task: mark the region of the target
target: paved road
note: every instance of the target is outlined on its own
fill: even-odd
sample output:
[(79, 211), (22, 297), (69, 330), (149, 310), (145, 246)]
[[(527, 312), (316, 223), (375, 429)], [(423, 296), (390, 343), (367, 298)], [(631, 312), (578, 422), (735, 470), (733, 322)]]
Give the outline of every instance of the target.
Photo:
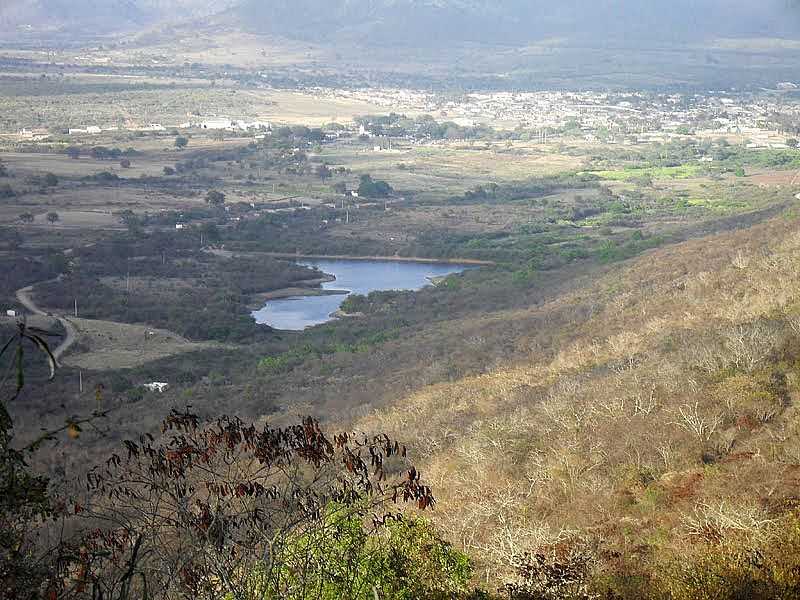
[(59, 346), (52, 350), (52, 352), (57, 361), (71, 346), (75, 344), (78, 338), (78, 331), (76, 327), (70, 320), (65, 317), (43, 311), (34, 303), (30, 295), (34, 286), (29, 286), (16, 291), (16, 297), (19, 303), (25, 307), (30, 312), (37, 315), (46, 316), (51, 316), (59, 321), (66, 331), (66, 335)]

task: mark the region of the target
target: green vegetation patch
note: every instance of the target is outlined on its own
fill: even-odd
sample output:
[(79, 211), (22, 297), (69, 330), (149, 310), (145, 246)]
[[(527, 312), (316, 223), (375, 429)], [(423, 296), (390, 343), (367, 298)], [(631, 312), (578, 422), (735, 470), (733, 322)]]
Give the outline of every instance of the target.
[(591, 171), (590, 173), (603, 180), (610, 181), (628, 181), (645, 178), (654, 180), (673, 179), (688, 179), (698, 177), (705, 173), (705, 168), (699, 165), (687, 164), (676, 166), (654, 167), (635, 168), (637, 167), (627, 167), (622, 169), (612, 170)]

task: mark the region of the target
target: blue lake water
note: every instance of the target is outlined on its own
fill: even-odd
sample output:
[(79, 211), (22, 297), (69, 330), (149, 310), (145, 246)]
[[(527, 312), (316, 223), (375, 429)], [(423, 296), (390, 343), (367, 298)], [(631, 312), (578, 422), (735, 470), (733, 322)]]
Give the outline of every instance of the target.
[[(320, 259), (301, 261), (297, 263), (310, 267), (314, 267), (325, 273), (336, 277), (336, 281), (322, 284), (322, 288), (328, 290), (344, 290), (350, 293), (366, 295), (374, 291), (399, 290), (418, 290), (430, 284), (429, 277), (438, 277), (465, 271), (469, 266), (457, 264), (367, 260)], [(258, 324), (266, 324), (278, 330), (298, 331), (333, 320), (332, 314), (339, 309), (347, 294), (293, 297), (268, 301), (264, 307), (252, 314)]]

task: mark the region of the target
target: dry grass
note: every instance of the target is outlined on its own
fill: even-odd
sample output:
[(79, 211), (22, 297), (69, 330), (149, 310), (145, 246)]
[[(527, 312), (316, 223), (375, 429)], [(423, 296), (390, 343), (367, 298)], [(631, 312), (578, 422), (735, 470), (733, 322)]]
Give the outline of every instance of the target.
[[(92, 82), (101, 87), (96, 91), (81, 93), (59, 93), (57, 89), (45, 95), (0, 96), (0, 111), (3, 115), (0, 125), (0, 133), (16, 133), (23, 127), (84, 128), (93, 124), (105, 128), (116, 126), (144, 126), (154, 122), (172, 128), (187, 121), (190, 114), (209, 115), (316, 126), (333, 121), (350, 122), (355, 116), (385, 112), (385, 108), (355, 100), (316, 96), (308, 93), (272, 90), (255, 90), (212, 86), (208, 83), (193, 86), (173, 85), (171, 79), (156, 80), (164, 87), (157, 89), (144, 89), (134, 86), (102, 90), (103, 80)], [(141, 85), (142, 81), (135, 80), (131, 83)], [(107, 83), (116, 83), (112, 78)]]
[[(573, 310), (573, 329), (531, 333), (531, 356), (525, 363), (451, 383), (432, 386), (407, 397), (393, 409), (379, 411), (361, 420), (361, 427), (417, 436), (415, 454), (428, 457), (425, 472), (438, 491), (437, 522), (459, 543), (480, 557), (488, 575), (501, 578), (510, 571), (513, 554), (558, 541), (571, 531), (601, 532), (609, 544), (684, 544), (681, 520), (698, 507), (733, 503), (732, 512), (748, 513), (742, 506), (777, 500), (794, 492), (787, 470), (799, 459), (795, 407), (777, 401), (769, 373), (775, 352), (796, 337), (790, 326), (800, 306), (797, 222), (779, 219), (747, 231), (729, 233), (656, 251), (612, 272), (594, 285), (530, 312), (538, 313), (544, 329), (564, 321), (558, 316)], [(786, 385), (793, 398), (797, 393), (797, 377), (790, 366)], [(536, 337), (550, 335), (550, 344), (542, 346)], [(593, 307), (588, 314), (577, 309), (588, 304)]]
[(418, 190), (422, 196), (457, 194), (489, 182), (503, 183), (553, 175), (573, 170), (580, 170), (583, 164), (582, 159), (553, 152), (540, 146), (517, 142), (508, 148), (504, 143), (486, 144), (482, 142), (446, 142), (421, 146), (399, 145), (395, 151), (376, 152), (361, 148), (338, 148), (324, 151), (323, 158), (327, 161), (345, 165), (357, 172), (370, 174), (388, 181), (398, 190)]
[(72, 319), (80, 333), (80, 346), (87, 349), (78, 353), (72, 353), (62, 361), (68, 366), (98, 371), (104, 370), (128, 369), (140, 366), (152, 361), (183, 353), (223, 347), (215, 343), (195, 343), (171, 332), (142, 325), (133, 325), (107, 321), (80, 319)]

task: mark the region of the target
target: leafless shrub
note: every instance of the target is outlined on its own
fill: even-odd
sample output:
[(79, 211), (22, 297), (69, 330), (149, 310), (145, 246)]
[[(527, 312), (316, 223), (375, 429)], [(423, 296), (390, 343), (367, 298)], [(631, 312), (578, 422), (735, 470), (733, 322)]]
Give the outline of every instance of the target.
[(718, 415), (705, 416), (700, 414), (699, 409), (699, 402), (692, 405), (684, 405), (678, 408), (680, 419), (674, 423), (683, 429), (696, 436), (701, 440), (705, 442), (709, 440), (717, 430), (722, 421), (722, 417)]
[(670, 470), (676, 454), (675, 449), (671, 443), (668, 441), (656, 447), (657, 452), (664, 464), (664, 470)]
[(739, 250), (732, 260), (731, 263), (736, 269), (741, 270), (745, 270), (750, 264), (750, 257), (744, 254)]
[(578, 542), (555, 547), (549, 550), (540, 550), (533, 554), (524, 554), (517, 558), (517, 580), (505, 585), (502, 590), (510, 600), (593, 600), (600, 597), (590, 591), (589, 579), (596, 560), (594, 553), (586, 544)]
[(729, 328), (722, 333), (723, 345), (727, 351), (729, 363), (735, 368), (750, 371), (757, 367), (760, 363), (766, 359), (776, 346), (778, 341), (779, 328), (776, 324), (763, 321), (759, 321), (753, 324), (739, 325)]
[(575, 533), (565, 530), (555, 530), (543, 523), (523, 523), (519, 518), (513, 518), (498, 525), (493, 532), (487, 544), (480, 545), (479, 549), (496, 563), (505, 565), (513, 569), (518, 568), (520, 559), (529, 549), (551, 547), (573, 537)]
[(124, 442), (125, 452), (112, 455), (103, 467), (90, 471), (87, 482), (89, 494), (84, 502), (75, 504), (74, 511), (98, 526), (82, 543), (68, 580), (74, 592), (91, 592), (90, 597), (116, 598), (243, 597), (251, 573), (258, 572), (267, 589), (283, 590), (281, 566), (290, 536), (324, 531), (330, 524), (332, 508), (341, 517), (372, 518), (376, 528), (385, 522), (389, 503), (413, 502), (422, 510), (434, 503), (430, 488), (420, 482), (419, 472), (407, 463), (405, 448), (386, 436), (343, 433), (329, 439), (312, 418), (289, 428), (259, 427), (225, 416), (205, 426), (195, 414), (174, 412), (163, 424), (164, 440), (158, 442), (148, 435)]
[(728, 535), (732, 533), (743, 535), (749, 539), (763, 541), (768, 535), (769, 527), (774, 524), (775, 520), (768, 518), (762, 509), (752, 506), (735, 506), (722, 501), (719, 505), (704, 504), (698, 505), (691, 514), (683, 515), (682, 523), (688, 535), (699, 537), (706, 541), (719, 543)]

